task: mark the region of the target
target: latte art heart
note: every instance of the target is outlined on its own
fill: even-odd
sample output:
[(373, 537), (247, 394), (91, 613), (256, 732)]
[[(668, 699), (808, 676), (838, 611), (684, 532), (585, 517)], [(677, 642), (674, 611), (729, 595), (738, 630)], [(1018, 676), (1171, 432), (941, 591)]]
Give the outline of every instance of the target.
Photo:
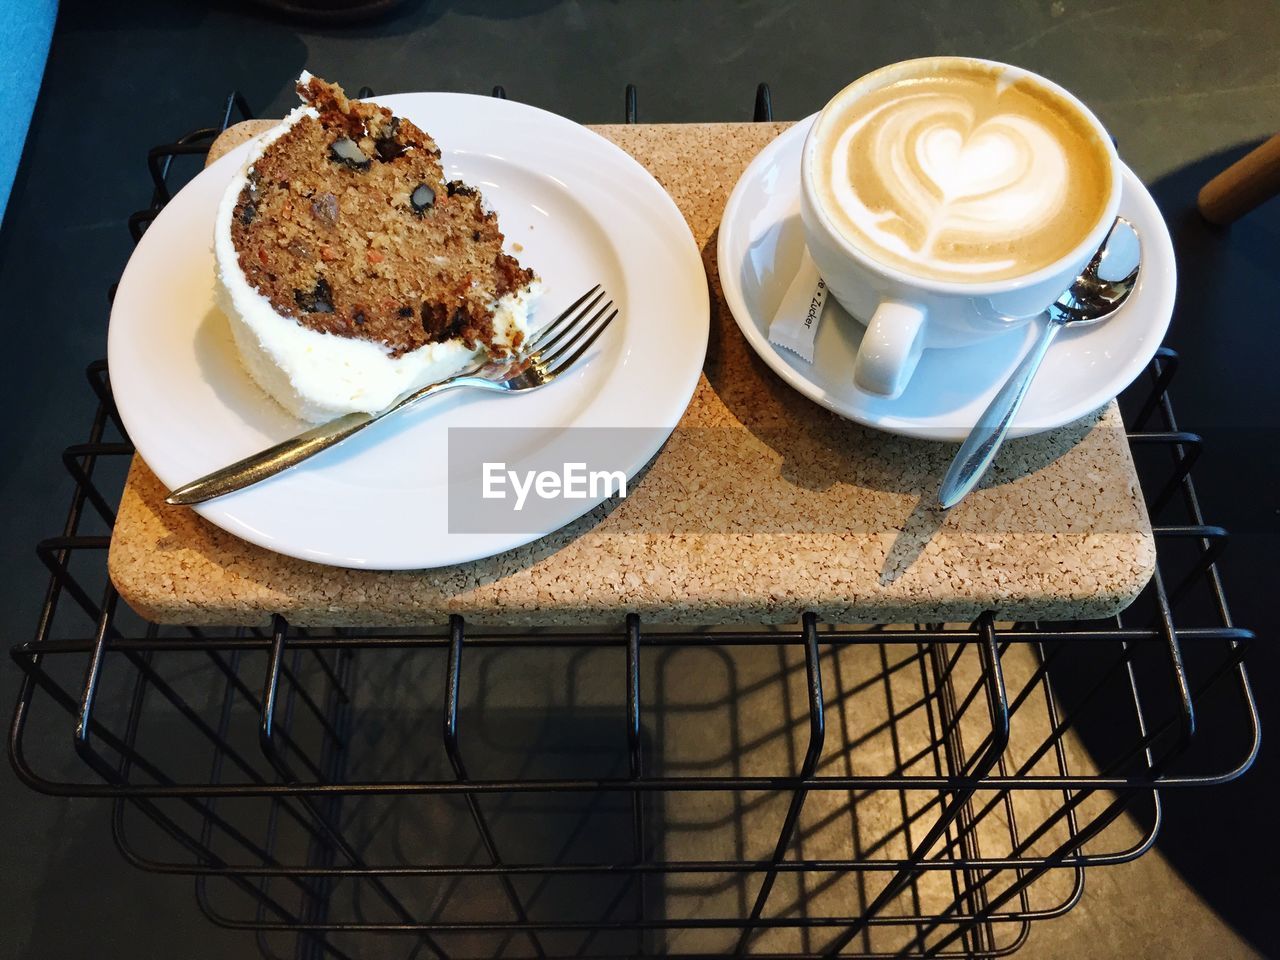
[(955, 72), (900, 81), (853, 102), (844, 112), (824, 122), (815, 169), (817, 184), (840, 230), (871, 255), (916, 275), (959, 280), (991, 280), (1022, 275), (1069, 253), (1096, 223), (1106, 200), (1109, 158), (1086, 121), (1064, 103), (1054, 102), (1038, 88), (1004, 82), (990, 73), (957, 68)]
[(937, 117), (929, 116), (911, 133), (916, 143), (908, 146), (907, 157), (914, 160), (914, 169), (940, 192), (945, 201), (956, 202), (990, 193), (1010, 185), (1025, 172), (1031, 153), (1015, 132), (998, 126), (996, 121), (989, 121), (973, 132), (942, 124)]

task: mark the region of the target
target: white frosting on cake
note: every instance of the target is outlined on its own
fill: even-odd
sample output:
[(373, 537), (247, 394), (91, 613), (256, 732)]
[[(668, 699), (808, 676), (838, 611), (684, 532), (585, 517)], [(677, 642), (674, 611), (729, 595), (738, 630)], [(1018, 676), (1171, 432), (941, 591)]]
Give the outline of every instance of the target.
[[(276, 311), (267, 298), (251, 285), (242, 270), (230, 231), (234, 208), (255, 162), (270, 144), (304, 116), (318, 116), (313, 108), (301, 105), (253, 145), (243, 166), (227, 186), (216, 216), (214, 246), (217, 265), (218, 302), (227, 318), (244, 367), (255, 382), (291, 413), (305, 421), (322, 422), (347, 413), (382, 411), (401, 395), (454, 374), (475, 363), (480, 353), (459, 340), (428, 344), (394, 358), (382, 344), (315, 331)], [(542, 287), (536, 283), (508, 294), (493, 304), (496, 345), (509, 345), (517, 331), (527, 334), (529, 315)]]
[[(932, 90), (882, 103), (840, 131), (835, 142), (821, 147), (832, 155), (828, 190), (856, 228), (875, 245), (922, 268), (978, 276), (1008, 270), (1016, 261), (999, 257), (968, 262), (945, 256), (936, 246), (938, 239), (961, 235), (969, 243), (981, 243), (988, 238), (996, 246), (1007, 237), (1025, 235), (1052, 219), (1068, 200), (1068, 158), (1060, 137), (1031, 117), (1015, 113), (991, 115), (975, 125), (973, 105), (962, 96)], [(851, 143), (867, 129), (872, 160), (897, 210), (889, 215), (881, 206), (873, 210), (859, 194), (850, 167)], [(903, 219), (922, 227), (923, 242), (910, 245), (899, 231), (884, 228)]]

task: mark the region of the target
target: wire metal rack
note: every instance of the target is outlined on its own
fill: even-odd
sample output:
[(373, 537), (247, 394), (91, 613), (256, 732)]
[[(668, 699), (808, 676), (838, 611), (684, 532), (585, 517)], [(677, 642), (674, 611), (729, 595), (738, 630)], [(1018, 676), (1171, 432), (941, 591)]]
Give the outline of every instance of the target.
[[(454, 616), (447, 630), (296, 629), (277, 616), (270, 630), (165, 628), (143, 622), (117, 601), (104, 567), (118, 491), (133, 452), (115, 411), (105, 361), (87, 370), (97, 406), (87, 438), (62, 454), (75, 487), (62, 532), (37, 546), (51, 577), (34, 639), (11, 649), (24, 675), (8, 740), (11, 763), (24, 783), (45, 794), (109, 800), (114, 842), (138, 869), (193, 879), (198, 906), (216, 925), (253, 932), (265, 957), (362, 957), (1005, 956), (1021, 947), (1035, 922), (1062, 915), (1080, 900), (1088, 869), (1129, 862), (1151, 848), (1160, 827), (1162, 791), (1224, 783), (1248, 770), (1259, 746), (1259, 720), (1241, 655), (1253, 634), (1233, 624), (1216, 564), (1227, 534), (1204, 520), (1191, 476), (1202, 442), (1176, 422), (1169, 390), (1179, 357), (1163, 348), (1121, 404), (1158, 542), (1158, 570), (1138, 602), (1111, 621), (1001, 624), (988, 614), (969, 625), (827, 625), (799, 609), (794, 627), (648, 628), (636, 615), (598, 631), (478, 631)], [(153, 202), (128, 222), (136, 240), (168, 199), (181, 172), (247, 104), (233, 94), (219, 123), (150, 152)], [(770, 89), (759, 86), (754, 118), (771, 119)], [(627, 88), (625, 120), (637, 119), (635, 88)]]

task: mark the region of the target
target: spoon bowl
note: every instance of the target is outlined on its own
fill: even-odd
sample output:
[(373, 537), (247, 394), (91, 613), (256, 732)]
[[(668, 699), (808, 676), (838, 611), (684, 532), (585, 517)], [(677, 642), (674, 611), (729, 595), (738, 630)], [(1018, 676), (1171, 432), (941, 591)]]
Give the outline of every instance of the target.
[(1073, 283), (1046, 311), (1050, 323), (1089, 325), (1107, 319), (1124, 303), (1136, 285), (1140, 264), (1140, 247), (1136, 230), (1128, 220), (1118, 217), (1103, 244)]

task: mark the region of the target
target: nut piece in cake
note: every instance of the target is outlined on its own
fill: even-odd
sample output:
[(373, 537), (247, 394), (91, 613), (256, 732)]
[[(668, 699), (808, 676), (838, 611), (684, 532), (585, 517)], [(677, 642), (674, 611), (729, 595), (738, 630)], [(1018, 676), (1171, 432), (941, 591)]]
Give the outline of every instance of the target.
[(496, 214), (485, 209), (480, 191), (458, 180), (445, 181), (437, 143), (412, 122), (374, 104), (348, 99), (340, 87), (304, 73), (296, 85), (303, 104), (256, 143), (222, 199), (214, 229), (220, 299), (246, 369), (260, 386), (296, 416), (314, 423), (355, 411), (374, 412), (387, 407), (401, 394), (470, 366), (482, 351), (501, 356), (518, 350), (527, 334), (529, 313), (540, 287), (535, 275), (505, 251)]

